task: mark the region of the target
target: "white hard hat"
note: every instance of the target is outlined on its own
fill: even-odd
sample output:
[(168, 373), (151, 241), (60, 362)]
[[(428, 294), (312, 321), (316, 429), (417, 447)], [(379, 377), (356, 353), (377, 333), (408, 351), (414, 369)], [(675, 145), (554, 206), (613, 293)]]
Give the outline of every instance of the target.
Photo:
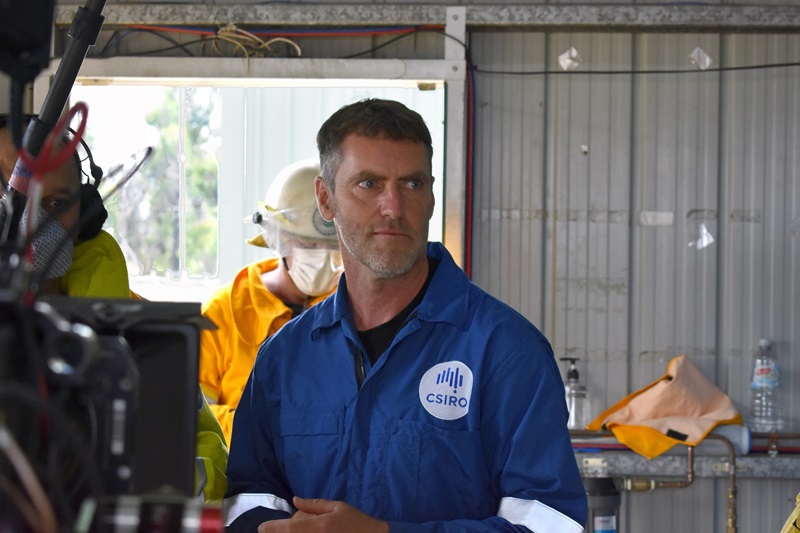
[(269, 248), (282, 257), (290, 255), (293, 247), (338, 249), (338, 240), (333, 222), (324, 220), (317, 207), (314, 180), (320, 173), (319, 163), (315, 158), (296, 162), (284, 168), (276, 177), (271, 185), (263, 203), (259, 202), (259, 210), (245, 221), (257, 224), (261, 229), (260, 233), (246, 242), (249, 244)]

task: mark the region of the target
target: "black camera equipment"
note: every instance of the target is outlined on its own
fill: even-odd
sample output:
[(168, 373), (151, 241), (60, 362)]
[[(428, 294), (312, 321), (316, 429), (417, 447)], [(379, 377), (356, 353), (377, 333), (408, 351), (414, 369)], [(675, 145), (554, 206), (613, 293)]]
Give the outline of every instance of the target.
[(26, 1), (10, 1), (0, 2), (0, 71), (24, 83), (30, 83), (49, 63), (49, 51), (55, 0), (28, 0)]
[[(154, 508), (175, 517), (200, 513), (209, 525), (221, 521), (221, 509), (206, 508), (194, 496), (194, 453), (197, 423), (199, 330), (213, 325), (200, 315), (198, 303), (151, 302), (134, 300), (90, 299), (48, 296), (40, 298), (29, 310), (12, 302), (3, 302), (5, 313), (0, 325), (0, 409), (11, 437), (16, 439), (38, 475), (59, 524), (77, 526), (80, 512), (91, 505), (92, 531), (116, 531), (135, 517), (143, 524), (155, 519)], [(20, 506), (11, 493), (0, 489), (0, 530), (23, 530), (27, 521), (16, 511)], [(0, 460), (0, 477), (15, 479), (15, 466)], [(190, 521), (180, 527), (163, 531), (193, 531)]]

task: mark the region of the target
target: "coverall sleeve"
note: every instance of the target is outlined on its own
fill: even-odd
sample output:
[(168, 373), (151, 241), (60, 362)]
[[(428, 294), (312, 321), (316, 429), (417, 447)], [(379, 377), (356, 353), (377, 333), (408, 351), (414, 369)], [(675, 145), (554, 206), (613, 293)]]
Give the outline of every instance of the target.
[[(272, 412), (267, 405), (254, 369), (249, 378), (237, 410), (233, 428), (233, 437), (227, 472), (228, 482), (228, 490), (224, 504), (226, 520), (226, 531), (232, 532), (243, 531), (253, 532), (252, 526), (268, 520), (289, 517), (293, 510), (291, 503), (293, 495), (283, 477), (273, 445), (270, 428)], [(264, 350), (263, 345), (259, 354)]]

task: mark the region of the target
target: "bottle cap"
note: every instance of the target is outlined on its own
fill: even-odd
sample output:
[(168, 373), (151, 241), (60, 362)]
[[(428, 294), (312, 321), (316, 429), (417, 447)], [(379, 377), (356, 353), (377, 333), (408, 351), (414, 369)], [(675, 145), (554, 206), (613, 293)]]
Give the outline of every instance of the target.
[(576, 366), (576, 362), (579, 358), (568, 357), (564, 357), (559, 360), (570, 362), (567, 373), (567, 379), (570, 381), (579, 381), (579, 374)]

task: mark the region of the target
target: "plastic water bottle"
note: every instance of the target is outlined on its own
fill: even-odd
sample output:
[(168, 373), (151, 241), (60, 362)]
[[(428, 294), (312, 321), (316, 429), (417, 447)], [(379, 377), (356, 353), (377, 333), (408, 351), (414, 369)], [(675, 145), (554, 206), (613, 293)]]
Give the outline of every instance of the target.
[(560, 360), (569, 362), (569, 367), (567, 373), (567, 381), (565, 385), (565, 395), (569, 416), (567, 427), (570, 429), (584, 429), (589, 422), (588, 417), (588, 402), (586, 388), (580, 381), (576, 363), (578, 359), (565, 357)]
[(759, 348), (754, 357), (751, 387), (751, 410), (750, 429), (754, 432), (768, 432), (777, 431), (781, 429), (777, 396), (779, 381), (779, 367), (774, 353), (772, 341), (764, 338), (759, 341)]

